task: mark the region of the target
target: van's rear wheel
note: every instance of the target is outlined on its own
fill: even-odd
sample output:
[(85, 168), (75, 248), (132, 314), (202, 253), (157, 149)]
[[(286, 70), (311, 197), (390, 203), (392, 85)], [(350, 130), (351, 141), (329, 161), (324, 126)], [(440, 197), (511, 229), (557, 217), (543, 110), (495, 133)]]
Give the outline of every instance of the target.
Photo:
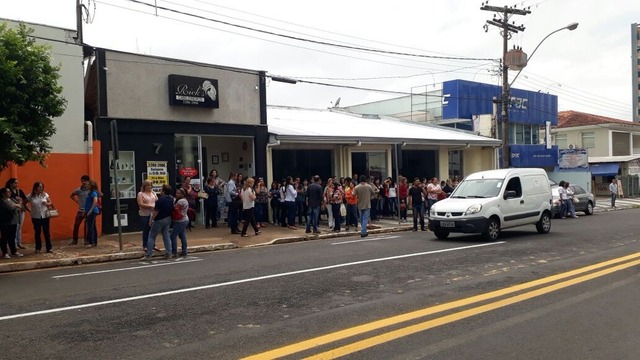
[(437, 238), (441, 240), (443, 240), (447, 239), (450, 233), (446, 231), (435, 231), (434, 233)]
[(500, 225), (498, 220), (494, 217), (493, 217), (489, 219), (486, 230), (483, 234), (483, 236), (486, 240), (491, 241), (496, 241), (498, 238), (500, 234)]
[(549, 233), (551, 225), (551, 220), (549, 212), (545, 211), (542, 215), (540, 219), (536, 224), (536, 228), (539, 234), (545, 234)]

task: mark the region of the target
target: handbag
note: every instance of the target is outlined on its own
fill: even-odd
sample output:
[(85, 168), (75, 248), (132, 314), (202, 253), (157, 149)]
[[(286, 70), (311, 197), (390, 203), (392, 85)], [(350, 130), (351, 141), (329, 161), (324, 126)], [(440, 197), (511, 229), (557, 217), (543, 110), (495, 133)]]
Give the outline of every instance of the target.
[(579, 204), (580, 202), (580, 200), (575, 197), (572, 197), (572, 202), (575, 204)]
[(171, 219), (174, 221), (179, 221), (183, 219), (183, 215), (181, 210), (181, 206), (176, 203), (171, 213)]
[(346, 216), (347, 212), (346, 208), (343, 202), (340, 206), (340, 215), (342, 216)]
[(47, 210), (46, 213), (46, 217), (51, 218), (60, 216), (59, 215), (58, 210), (56, 208), (52, 207), (52, 208)]
[(209, 194), (208, 194), (203, 190), (199, 192), (198, 193), (198, 198), (207, 199), (209, 198)]

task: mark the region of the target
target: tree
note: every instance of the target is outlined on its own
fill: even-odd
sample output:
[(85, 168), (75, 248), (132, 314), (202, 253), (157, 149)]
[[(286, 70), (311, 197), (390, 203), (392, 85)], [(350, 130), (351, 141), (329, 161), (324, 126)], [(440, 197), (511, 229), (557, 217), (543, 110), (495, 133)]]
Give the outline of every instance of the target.
[(0, 170), (6, 168), (10, 162), (20, 165), (30, 161), (37, 161), (44, 166), (45, 159), (51, 151), (49, 140), (56, 130), (52, 118), (61, 116), (65, 110), (67, 102), (61, 94), (63, 89), (58, 83), (60, 66), (51, 65), (50, 46), (39, 44), (30, 35), (34, 31), (21, 23), (16, 29), (11, 29), (6, 22), (0, 25)]

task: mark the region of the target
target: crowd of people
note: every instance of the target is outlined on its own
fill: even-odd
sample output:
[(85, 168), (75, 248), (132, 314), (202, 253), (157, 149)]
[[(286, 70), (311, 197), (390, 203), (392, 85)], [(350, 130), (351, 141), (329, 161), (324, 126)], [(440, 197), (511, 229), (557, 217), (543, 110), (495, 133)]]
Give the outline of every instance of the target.
[[(303, 225), (307, 233), (320, 233), (318, 225), (324, 214), (329, 230), (340, 231), (343, 225), (347, 232), (352, 227), (361, 229), (361, 234), (366, 234), (366, 227), (362, 228), (362, 213), (366, 210), (367, 221), (385, 218), (398, 219), (403, 222), (407, 221), (408, 209), (413, 208), (414, 228), (417, 232), (418, 221), (421, 229), (425, 230), (424, 217), (433, 203), (448, 196), (458, 183), (458, 179), (441, 181), (437, 178), (427, 179), (416, 179), (410, 184), (406, 177), (400, 176), (397, 183), (391, 176), (385, 179), (361, 176), (321, 179), (318, 175), (310, 179), (287, 177), (278, 182), (274, 180), (268, 188), (263, 178), (259, 177), (256, 182), (253, 178), (245, 178), (240, 174), (232, 172), (227, 181), (221, 180), (216, 170), (212, 170), (201, 192), (206, 193), (205, 210), (205, 227), (217, 227), (217, 222), (224, 218), (232, 234), (248, 236), (247, 231), (249, 225), (253, 226), (256, 236), (260, 234), (260, 228), (270, 225), (280, 226), (294, 230)], [(190, 196), (195, 201), (199, 195), (194, 191)], [(358, 190), (359, 185), (367, 185)], [(272, 214), (269, 219), (269, 208)], [(372, 192), (367, 195), (368, 188)], [(240, 223), (244, 223), (241, 230)]]
[[(321, 179), (318, 175), (308, 179), (287, 177), (278, 182), (274, 181), (269, 188), (262, 177), (245, 179), (241, 174), (232, 172), (226, 182), (219, 176), (216, 170), (212, 170), (201, 189), (192, 185), (191, 178), (185, 176), (175, 189), (165, 184), (159, 194), (154, 193), (152, 181), (144, 180), (136, 197), (141, 232), (141, 245), (147, 259), (151, 258), (154, 251), (160, 251), (155, 245), (157, 236), (161, 234), (167, 258), (187, 255), (187, 229), (191, 228), (196, 212), (203, 212), (205, 228), (216, 228), (223, 218), (232, 233), (246, 237), (250, 225), (256, 236), (261, 234), (260, 228), (270, 225), (294, 229), (304, 225), (306, 233), (320, 233), (320, 222), (325, 221), (331, 231), (339, 232), (342, 228), (360, 230), (361, 236), (367, 236), (367, 225), (370, 220), (376, 221), (384, 217), (406, 222), (409, 209), (413, 209), (414, 230), (425, 230), (424, 217), (432, 204), (448, 195), (457, 183), (457, 179), (439, 182), (437, 178), (421, 180), (417, 178), (410, 184), (405, 177), (400, 176), (397, 182), (390, 177), (384, 179), (362, 176)], [(0, 247), (4, 258), (24, 256), (18, 251), (26, 248), (22, 244), (22, 228), (26, 214), (30, 214), (34, 229), (35, 253), (41, 253), (43, 237), (46, 252), (51, 253), (53, 249), (50, 232), (51, 218), (55, 216), (55, 207), (42, 182), (35, 182), (30, 193), (26, 194), (18, 186), (18, 179), (11, 177), (0, 191), (2, 198), (0, 205)], [(97, 247), (98, 236), (95, 218), (101, 213), (101, 194), (96, 183), (88, 175), (82, 175), (80, 186), (71, 192), (70, 197), (78, 206), (73, 228), (73, 237), (70, 245), (78, 245), (82, 224), (84, 247)], [(179, 254), (177, 243), (179, 237), (181, 246)], [(200, 209), (200, 197), (205, 205)]]

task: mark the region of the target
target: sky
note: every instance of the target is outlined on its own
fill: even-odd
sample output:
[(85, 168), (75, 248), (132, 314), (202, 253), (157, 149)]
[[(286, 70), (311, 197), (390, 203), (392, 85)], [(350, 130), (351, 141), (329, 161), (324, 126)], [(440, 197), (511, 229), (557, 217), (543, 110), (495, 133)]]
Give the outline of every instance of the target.
[[(135, 53), (175, 58), (255, 70), (263, 70), (271, 75), (302, 80), (295, 84), (268, 81), (267, 104), (323, 109), (334, 106), (340, 97), (340, 106), (360, 104), (438, 88), (444, 81), (461, 79), (501, 85), (498, 60), (502, 57), (502, 38), (499, 29), (489, 24), (486, 32), (483, 25), (495, 16), (493, 12), (480, 10), (483, 1), (461, 0), (397, 0), (393, 2), (375, 0), (325, 1), (261, 0), (82, 0), (88, 11), (89, 22), (83, 23), (84, 42), (93, 46)], [(509, 22), (526, 27), (524, 31), (512, 34), (508, 47), (518, 46), (530, 55), (529, 63), (511, 87), (558, 95), (559, 110), (573, 110), (631, 121), (632, 107), (631, 23), (640, 23), (640, 0), (536, 0), (491, 2), (487, 5), (502, 7), (506, 5), (530, 9), (530, 14), (512, 16)], [(76, 29), (75, 0), (1, 0), (0, 17), (72, 29)], [(561, 30), (545, 39), (547, 35), (574, 22), (580, 23), (576, 31)], [(511, 70), (508, 78), (513, 79), (517, 73)], [(171, 10), (154, 8), (154, 4)]]

